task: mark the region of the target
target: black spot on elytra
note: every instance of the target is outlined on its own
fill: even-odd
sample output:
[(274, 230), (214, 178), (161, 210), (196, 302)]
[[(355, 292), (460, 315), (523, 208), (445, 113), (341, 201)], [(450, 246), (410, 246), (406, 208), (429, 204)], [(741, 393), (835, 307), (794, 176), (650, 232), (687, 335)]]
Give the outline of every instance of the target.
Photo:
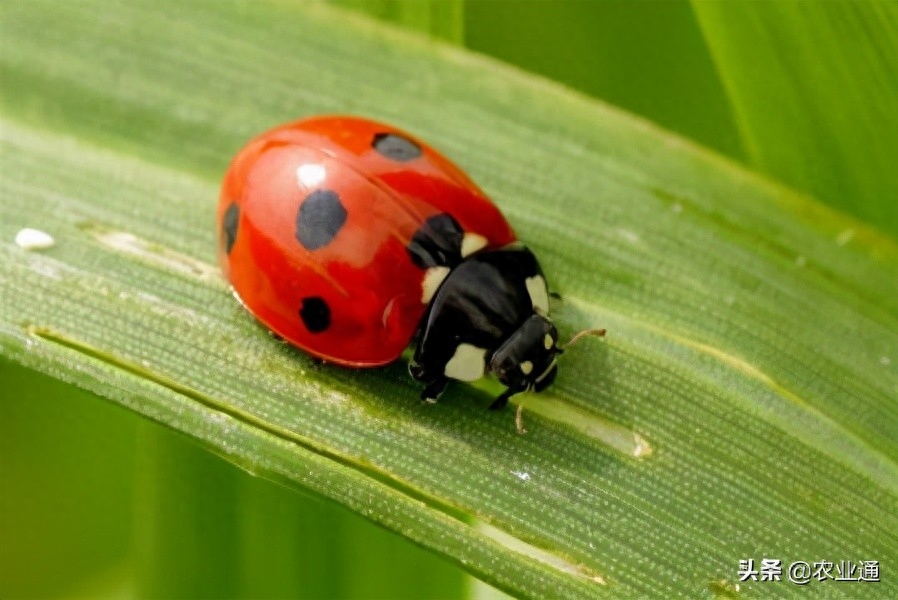
[(240, 211), (238, 205), (233, 201), (225, 211), (222, 223), (222, 239), (226, 253), (230, 252), (236, 240)]
[(374, 137), (372, 143), (373, 148), (379, 153), (384, 156), (395, 161), (404, 162), (416, 159), (422, 155), (422, 151), (419, 145), (413, 141), (405, 137), (395, 133), (377, 133)]
[(406, 249), (413, 263), (420, 268), (425, 269), (437, 266), (446, 266), (453, 267), (461, 261), (461, 247), (464, 233), (459, 223), (451, 216), (447, 214), (438, 214), (426, 220), (418, 229), (413, 236)]
[(320, 333), (326, 330), (330, 326), (331, 320), (331, 315), (329, 307), (323, 298), (315, 296), (303, 299), (301, 308), (299, 314), (308, 331), (312, 333)]
[(315, 250), (323, 247), (330, 243), (344, 225), (347, 219), (347, 212), (342, 203), (338, 194), (332, 190), (324, 189), (319, 189), (308, 195), (301, 203), (296, 219), (296, 229), (295, 234), (298, 241), (308, 250)]

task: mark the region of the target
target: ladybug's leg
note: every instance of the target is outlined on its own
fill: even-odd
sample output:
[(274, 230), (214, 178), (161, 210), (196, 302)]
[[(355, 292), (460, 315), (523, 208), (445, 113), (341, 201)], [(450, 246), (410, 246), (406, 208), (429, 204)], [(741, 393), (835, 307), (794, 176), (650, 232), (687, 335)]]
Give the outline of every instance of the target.
[(438, 398), (445, 390), (449, 382), (448, 378), (441, 376), (429, 383), (421, 393), (421, 400), (428, 403), (436, 403)]
[(506, 407), (511, 396), (518, 392), (518, 390), (513, 390), (510, 388), (508, 388), (499, 396), (494, 401), (489, 407), (490, 410), (500, 410)]

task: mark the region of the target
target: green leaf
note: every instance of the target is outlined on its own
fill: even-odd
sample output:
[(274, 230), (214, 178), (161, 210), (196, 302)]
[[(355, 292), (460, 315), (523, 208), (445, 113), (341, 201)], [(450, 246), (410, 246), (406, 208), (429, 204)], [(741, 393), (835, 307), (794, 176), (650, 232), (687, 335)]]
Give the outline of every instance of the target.
[(893, 235), (898, 235), (898, 177), (894, 166), (898, 155), (898, 14), (898, 4), (891, 2), (692, 2), (734, 110), (750, 163), (770, 174), (837, 207), (861, 217)]
[(332, 4), (356, 10), (385, 21), (390, 22), (458, 44), (462, 44), (464, 40), (464, 17), (465, 7), (464, 0), (328, 0)]
[[(250, 472), (321, 494), (457, 562), (479, 577), (521, 597), (694, 596), (735, 591), (739, 559), (898, 561), (898, 247), (894, 240), (632, 117), (547, 82), (452, 48), (317, 4), (85, 3), (6, 2), (2, 4), (0, 236), (0, 352), (17, 362), (83, 387), (190, 436)], [(366, 372), (319, 365), (270, 337), (235, 304), (215, 267), (217, 180), (233, 154), (253, 134), (282, 121), (318, 112), (352, 112), (391, 121), (422, 136), (460, 163), (490, 193), (538, 256), (562, 300), (555, 315), (562, 334), (604, 325), (606, 341), (586, 340), (566, 353), (558, 381), (547, 393), (523, 398), (525, 434), (516, 433), (514, 411), (485, 411), (491, 397), (481, 389), (457, 384), (437, 406), (421, 405), (403, 363)], [(898, 580), (885, 575), (881, 584), (818, 583), (831, 596), (897, 596)], [(11, 243), (23, 226), (47, 231), (57, 240), (53, 248), (29, 252)], [(742, 582), (741, 589), (763, 594), (802, 596), (805, 588), (787, 583)]]
[(666, 0), (662, 2), (638, 2), (579, 0), (552, 2), (525, 0), (503, 0), (499, 2), (467, 2), (464, 7), (464, 34), (466, 47), (543, 75), (632, 112), (712, 148), (741, 160), (743, 154), (728, 98), (719, 79), (689, 0)]

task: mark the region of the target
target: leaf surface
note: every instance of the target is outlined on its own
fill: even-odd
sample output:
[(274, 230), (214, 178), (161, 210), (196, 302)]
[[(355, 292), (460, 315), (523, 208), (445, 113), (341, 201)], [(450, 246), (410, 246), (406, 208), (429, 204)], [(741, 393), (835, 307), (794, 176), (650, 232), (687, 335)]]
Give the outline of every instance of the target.
[[(187, 434), (248, 471), (319, 493), (450, 558), (484, 580), (522, 597), (691, 596), (734, 590), (739, 559), (874, 560), (893, 565), (898, 557), (898, 248), (893, 240), (624, 113), (499, 64), (326, 6), (247, 3), (49, 3), (8, 1), (2, 5), (0, 236), (0, 352), (14, 360), (81, 386)], [(217, 186), (230, 157), (255, 133), (285, 120), (319, 112), (364, 114), (410, 129), (450, 155), (487, 190), (537, 255), (562, 300), (556, 314), (562, 336), (596, 325), (608, 328), (606, 341), (588, 340), (567, 352), (555, 386), (539, 397), (524, 397), (526, 435), (516, 433), (514, 411), (489, 412), (489, 390), (457, 385), (435, 406), (422, 406), (402, 362), (381, 370), (355, 371), (316, 365), (300, 352), (276, 342), (235, 304), (215, 267)], [(50, 249), (27, 252), (11, 242), (23, 226), (47, 231), (57, 243)], [(876, 585), (824, 586), (832, 595), (898, 595), (895, 578)], [(803, 587), (782, 583), (776, 594), (801, 596)], [(745, 582), (741, 588), (769, 593), (768, 584)]]

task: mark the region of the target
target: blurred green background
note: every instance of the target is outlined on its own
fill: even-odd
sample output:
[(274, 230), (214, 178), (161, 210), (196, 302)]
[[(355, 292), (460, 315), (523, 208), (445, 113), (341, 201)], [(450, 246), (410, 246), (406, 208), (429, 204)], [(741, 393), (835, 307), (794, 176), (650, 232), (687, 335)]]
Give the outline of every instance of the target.
[[(0, 597), (160, 597), (455, 598), (500, 595), (471, 581), (460, 569), (338, 507), (248, 475), (178, 435), (97, 398), (7, 362), (0, 362)], [(428, 0), (424, 2), (345, 0), (333, 3), (496, 57), (632, 112), (870, 222), (891, 235), (898, 233), (898, 180), (892, 163), (898, 154), (898, 15), (898, 4), (881, 2), (783, 3), (640, 2)]]
[(78, 597), (205, 598), (231, 597), (274, 598), (419, 598), (422, 590), (429, 597), (463, 597), (470, 584), (463, 573), (436, 556), (336, 505), (309, 497), (246, 473), (201, 448), (187, 438), (106, 401), (4, 360), (0, 364), (3, 389), (0, 417), (0, 598)]
[(709, 147), (737, 158), (744, 158), (736, 128), (724, 91), (688, 0), (671, 0), (659, 2), (570, 0), (561, 2), (523, 1), (501, 2), (469, 2), (465, 5), (464, 40), (468, 47), (550, 78), (644, 117)]

